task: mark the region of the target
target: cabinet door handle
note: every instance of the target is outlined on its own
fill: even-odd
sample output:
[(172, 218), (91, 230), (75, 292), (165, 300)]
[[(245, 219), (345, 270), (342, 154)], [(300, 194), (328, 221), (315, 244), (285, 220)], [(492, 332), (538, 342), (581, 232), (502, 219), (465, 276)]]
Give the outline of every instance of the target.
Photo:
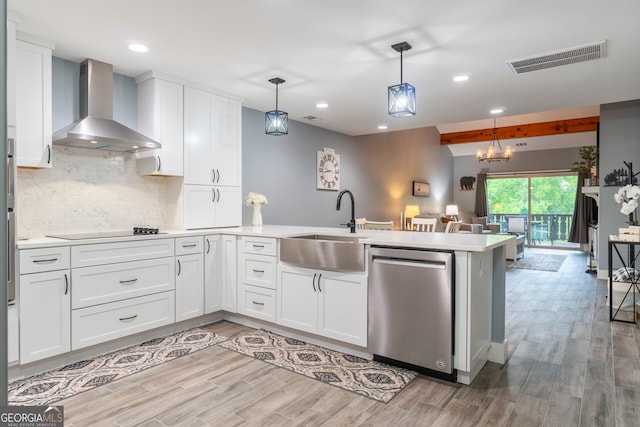
[(317, 274), (318, 273), (314, 273), (313, 279), (312, 280), (312, 284), (314, 291), (315, 292), (316, 292), (315, 281)]
[(321, 293), (322, 291), (322, 290), (320, 286), (320, 283), (322, 275), (320, 272), (318, 279), (318, 289)]
[(220, 202), (221, 197), (220, 194), (220, 190), (218, 189), (216, 189), (217, 193), (217, 202)]
[(161, 158), (158, 154), (157, 158), (158, 162), (157, 172), (160, 172), (161, 170)]
[(211, 171), (212, 173), (212, 181), (210, 182), (215, 183), (215, 171), (212, 167)]
[(206, 240), (207, 244), (207, 248), (206, 253), (209, 254), (211, 246), (210, 243), (209, 239), (207, 238)]
[(178, 266), (178, 271), (177, 275), (179, 276), (181, 273), (181, 264), (179, 259), (177, 260)]
[(216, 203), (215, 202), (216, 200), (216, 196), (215, 189), (212, 189), (212, 202)]
[(36, 260), (32, 260), (32, 262), (37, 263), (51, 263), (59, 260), (57, 259), (59, 258), (52, 258), (48, 259), (44, 259)]
[(263, 306), (266, 304), (263, 302), (259, 302), (253, 301), (251, 302), (255, 305)]
[(253, 269), (252, 271), (255, 273), (259, 273), (262, 274), (266, 271), (264, 270)]
[(122, 280), (118, 282), (121, 284), (131, 284), (137, 282), (138, 279), (136, 278), (128, 280)]
[(185, 248), (193, 248), (197, 246), (197, 244), (183, 244), (182, 247)]
[(65, 280), (65, 289), (64, 294), (66, 295), (68, 294), (69, 286), (69, 282), (67, 274), (65, 272), (64, 276)]
[(118, 319), (121, 321), (125, 321), (132, 320), (138, 317), (138, 315), (136, 314), (131, 316), (120, 318)]
[(257, 244), (252, 244), (253, 248), (258, 249), (262, 249), (266, 246)]
[(217, 171), (216, 176), (217, 174), (216, 179), (216, 183), (219, 183), (220, 179), (220, 173), (219, 169), (216, 168), (216, 173)]
[(47, 164), (50, 164), (51, 162), (51, 148), (50, 144), (47, 144), (47, 149), (48, 155), (47, 160)]

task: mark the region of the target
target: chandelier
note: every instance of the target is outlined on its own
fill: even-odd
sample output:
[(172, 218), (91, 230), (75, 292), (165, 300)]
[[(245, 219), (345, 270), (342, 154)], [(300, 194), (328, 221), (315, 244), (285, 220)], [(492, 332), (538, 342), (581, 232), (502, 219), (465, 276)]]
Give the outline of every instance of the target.
[(492, 135), (491, 140), (485, 154), (482, 149), (478, 149), (476, 155), (479, 162), (488, 162), (488, 163), (501, 161), (508, 162), (512, 156), (513, 152), (513, 148), (508, 144), (503, 151), (499, 140), (497, 130), (496, 123), (496, 119), (494, 116), (494, 126)]

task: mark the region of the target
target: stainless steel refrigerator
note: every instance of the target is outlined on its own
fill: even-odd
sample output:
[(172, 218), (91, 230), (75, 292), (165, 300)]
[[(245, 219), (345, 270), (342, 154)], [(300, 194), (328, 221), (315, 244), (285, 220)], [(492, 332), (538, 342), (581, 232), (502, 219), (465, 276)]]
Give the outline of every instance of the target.
[(8, 304), (11, 305), (15, 303), (16, 289), (15, 255), (16, 251), (16, 228), (15, 205), (15, 187), (16, 175), (15, 160), (14, 156), (15, 152), (15, 139), (9, 136), (6, 143), (6, 181), (5, 179), (7, 202), (7, 249), (7, 294)]

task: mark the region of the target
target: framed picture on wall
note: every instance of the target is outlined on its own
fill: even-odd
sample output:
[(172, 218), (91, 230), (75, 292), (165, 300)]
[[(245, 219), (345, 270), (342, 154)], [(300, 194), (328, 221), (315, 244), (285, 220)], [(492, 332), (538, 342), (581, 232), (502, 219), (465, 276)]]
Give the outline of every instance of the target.
[(413, 181), (412, 194), (413, 195), (415, 196), (428, 197), (430, 196), (430, 184), (423, 182), (417, 181)]

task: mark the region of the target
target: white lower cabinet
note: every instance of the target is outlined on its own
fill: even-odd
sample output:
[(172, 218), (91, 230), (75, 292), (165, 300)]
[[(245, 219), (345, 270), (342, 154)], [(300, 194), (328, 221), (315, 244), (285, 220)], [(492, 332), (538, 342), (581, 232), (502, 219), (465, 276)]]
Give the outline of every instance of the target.
[(204, 282), (203, 278), (204, 272), (204, 261), (202, 253), (186, 255), (176, 256), (176, 312), (176, 321), (180, 321), (199, 316), (204, 314)]
[(223, 275), (221, 274), (222, 260), (222, 235), (208, 235), (204, 236), (204, 310), (206, 314), (217, 312), (223, 309), (223, 283), (222, 285)]
[(367, 345), (367, 276), (363, 275), (295, 267), (285, 264), (278, 264), (276, 322), (281, 325), (362, 346)]
[(9, 364), (19, 361), (19, 321), (17, 305), (13, 303), (13, 305), (8, 306), (7, 321), (7, 360)]
[(76, 309), (150, 294), (173, 290), (175, 278), (174, 257), (166, 257), (162, 258), (79, 268), (72, 269), (72, 281), (73, 285), (72, 300), (72, 307)]
[(188, 237), (176, 238), (176, 281), (175, 286), (176, 308), (176, 321), (180, 321), (200, 316), (204, 314), (204, 268), (203, 245), (203, 236)]
[(71, 304), (70, 279), (70, 271), (67, 269), (55, 271), (20, 275), (20, 363), (24, 364), (68, 352), (71, 348), (70, 330)]
[(237, 257), (236, 253), (237, 247), (236, 236), (215, 234), (204, 236), (204, 260), (205, 269), (204, 280), (205, 284), (204, 286), (205, 314), (213, 313), (222, 310), (237, 313), (237, 271), (236, 263)]
[(72, 334), (73, 350), (100, 343), (173, 323), (175, 319), (174, 309), (175, 305), (173, 290), (160, 293), (103, 304), (75, 310), (72, 313)]
[(238, 286), (238, 313), (252, 317), (275, 323), (276, 321), (276, 290), (240, 283)]
[(222, 254), (221, 261), (222, 293), (223, 310), (236, 314), (238, 305), (237, 298), (237, 236), (223, 235), (221, 241), (221, 246)]

